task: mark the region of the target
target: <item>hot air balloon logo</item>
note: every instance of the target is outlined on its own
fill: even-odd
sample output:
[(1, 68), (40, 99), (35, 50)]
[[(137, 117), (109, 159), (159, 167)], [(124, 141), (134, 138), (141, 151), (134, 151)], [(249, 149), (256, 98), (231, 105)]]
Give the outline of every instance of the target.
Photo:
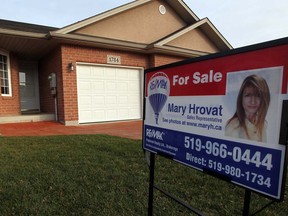
[(159, 114), (164, 106), (170, 93), (170, 82), (168, 77), (165, 73), (161, 72), (156, 72), (150, 79), (148, 85), (148, 97), (153, 110), (155, 115), (156, 124), (158, 124)]

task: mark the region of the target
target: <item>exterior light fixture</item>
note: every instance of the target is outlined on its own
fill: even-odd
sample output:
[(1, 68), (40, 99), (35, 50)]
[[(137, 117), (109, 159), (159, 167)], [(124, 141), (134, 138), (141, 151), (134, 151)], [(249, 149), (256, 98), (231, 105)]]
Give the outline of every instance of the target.
[(70, 62), (68, 66), (71, 72), (74, 71), (74, 66), (72, 62), (71, 63)]

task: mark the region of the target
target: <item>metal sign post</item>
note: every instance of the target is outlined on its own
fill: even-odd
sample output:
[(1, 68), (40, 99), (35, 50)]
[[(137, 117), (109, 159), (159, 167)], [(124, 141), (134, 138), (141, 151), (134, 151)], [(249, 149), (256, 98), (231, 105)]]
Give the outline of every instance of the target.
[(244, 202), (243, 211), (243, 216), (249, 216), (250, 205), (251, 197), (251, 191), (246, 189), (245, 192)]
[(150, 169), (149, 176), (149, 190), (148, 207), (148, 216), (153, 216), (153, 205), (154, 189), (154, 176), (155, 160), (155, 155), (156, 154), (152, 153), (150, 155), (150, 164), (149, 171)]
[(149, 171), (150, 169), (149, 176), (149, 188), (148, 207), (148, 216), (153, 216), (153, 205), (154, 189), (156, 189), (162, 193), (169, 198), (170, 198), (176, 202), (183, 206), (192, 212), (199, 216), (204, 216), (204, 213), (192, 207), (188, 204), (178, 198), (172, 194), (162, 189), (154, 183), (155, 165), (155, 159), (156, 155), (153, 153), (151, 153), (150, 156), (150, 162)]

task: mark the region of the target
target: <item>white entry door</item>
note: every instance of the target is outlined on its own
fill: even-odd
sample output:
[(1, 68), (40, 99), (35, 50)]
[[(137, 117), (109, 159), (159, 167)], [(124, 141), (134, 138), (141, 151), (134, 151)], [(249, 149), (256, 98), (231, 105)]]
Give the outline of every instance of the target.
[(129, 68), (111, 67), (88, 65), (77, 65), (77, 80), (78, 102), (78, 118), (79, 123), (85, 123), (123, 120), (140, 119), (142, 116), (142, 69)]
[(21, 107), (21, 111), (31, 111), (29, 110), (35, 111), (39, 111), (40, 109), (39, 96), (39, 92), (38, 71), (38, 67), (37, 62), (23, 61), (21, 61), (20, 64), (19, 79), (20, 91)]

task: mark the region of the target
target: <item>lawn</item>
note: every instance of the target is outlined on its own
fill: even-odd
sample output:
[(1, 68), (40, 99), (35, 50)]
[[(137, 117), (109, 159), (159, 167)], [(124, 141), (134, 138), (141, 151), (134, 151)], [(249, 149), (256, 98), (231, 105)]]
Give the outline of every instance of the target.
[[(71, 136), (25, 137), (0, 137), (0, 215), (69, 215), (130, 216), (147, 215), (149, 170), (141, 146), (141, 141), (127, 139), (103, 135), (75, 135)], [(207, 215), (219, 215), (223, 216), (242, 215), (242, 209), (244, 193), (243, 189), (164, 158), (156, 156), (155, 184), (189, 203)], [(184, 208), (155, 190), (154, 205), (154, 216), (190, 216), (194, 215)], [(281, 203), (274, 203), (258, 215), (265, 216), (288, 216), (288, 197)], [(255, 212), (270, 201), (254, 193), (252, 194), (251, 212)], [(286, 194), (288, 190), (288, 182), (286, 182)]]

